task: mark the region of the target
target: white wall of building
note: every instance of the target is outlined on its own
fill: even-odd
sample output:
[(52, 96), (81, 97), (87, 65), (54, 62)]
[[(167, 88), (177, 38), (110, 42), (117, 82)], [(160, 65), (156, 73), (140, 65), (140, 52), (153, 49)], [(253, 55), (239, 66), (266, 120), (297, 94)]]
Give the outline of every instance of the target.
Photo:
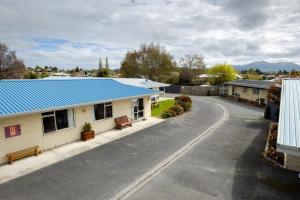
[[(90, 122), (96, 134), (113, 129), (115, 126), (114, 118), (126, 115), (130, 118), (132, 113), (131, 100), (121, 100), (112, 102), (113, 108), (113, 117), (108, 119), (98, 120), (94, 120), (94, 114), (93, 105), (78, 107), (74, 107), (74, 127), (70, 127), (46, 134), (43, 133), (42, 115), (39, 113), (30, 115), (6, 118), (0, 119), (0, 163), (4, 163), (7, 162), (7, 154), (20, 150), (34, 146), (39, 146), (43, 150), (51, 149), (64, 144), (79, 140), (82, 128), (85, 122)], [(9, 138), (5, 138), (5, 132), (3, 128), (15, 125), (21, 125), (21, 135)], [(151, 115), (151, 105), (150, 96), (144, 97), (144, 116), (147, 120)]]

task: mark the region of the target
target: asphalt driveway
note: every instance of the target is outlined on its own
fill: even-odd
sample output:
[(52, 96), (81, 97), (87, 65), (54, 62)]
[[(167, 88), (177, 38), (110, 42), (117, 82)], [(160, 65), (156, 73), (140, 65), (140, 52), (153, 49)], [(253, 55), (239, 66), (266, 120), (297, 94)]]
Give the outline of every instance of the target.
[(212, 102), (217, 102), (222, 104), (229, 110), (230, 114), (229, 120), (215, 131), (212, 135), (199, 143), (195, 147), (152, 180), (129, 198), (130, 199), (188, 199), (274, 199), (299, 199), (300, 193), (300, 180), (297, 173), (285, 170), (275, 167), (260, 156), (264, 148), (267, 129), (267, 122), (261, 119), (263, 114), (260, 109), (225, 100), (207, 98)]

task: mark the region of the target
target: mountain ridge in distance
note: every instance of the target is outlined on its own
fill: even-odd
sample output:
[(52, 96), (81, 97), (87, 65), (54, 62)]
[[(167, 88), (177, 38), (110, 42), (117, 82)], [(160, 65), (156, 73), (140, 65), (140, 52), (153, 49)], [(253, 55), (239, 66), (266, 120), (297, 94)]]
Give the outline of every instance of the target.
[(233, 65), (236, 69), (241, 70), (247, 70), (251, 68), (258, 69), (264, 72), (276, 72), (280, 70), (292, 71), (293, 70), (300, 71), (300, 65), (297, 64), (292, 62), (279, 62), (273, 63), (265, 61), (256, 61), (251, 63), (243, 65)]

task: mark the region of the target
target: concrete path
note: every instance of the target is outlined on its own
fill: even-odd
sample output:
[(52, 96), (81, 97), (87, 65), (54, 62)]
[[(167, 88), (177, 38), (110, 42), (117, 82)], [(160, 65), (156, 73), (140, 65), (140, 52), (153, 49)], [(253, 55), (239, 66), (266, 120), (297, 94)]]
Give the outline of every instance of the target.
[(6, 164), (0, 165), (0, 184), (32, 172), (63, 160), (92, 149), (129, 135), (133, 134), (143, 129), (154, 125), (160, 123), (165, 120), (151, 117), (146, 120), (134, 123), (132, 127), (128, 127), (121, 130), (114, 129), (109, 131), (97, 134), (93, 140), (85, 141), (77, 141), (55, 148), (45, 151), (41, 154), (38, 157), (34, 156), (19, 160), (12, 165)]
[(189, 112), (182, 116), (170, 119), (123, 138), (90, 150), (47, 167), (32, 173), (5, 183), (0, 185), (0, 199), (11, 199), (15, 200), (22, 199), (82, 199), (109, 199), (113, 197), (129, 185), (148, 172), (175, 152), (203, 133), (222, 118), (224, 114), (223, 109), (212, 102), (203, 98), (194, 98), (193, 111)]

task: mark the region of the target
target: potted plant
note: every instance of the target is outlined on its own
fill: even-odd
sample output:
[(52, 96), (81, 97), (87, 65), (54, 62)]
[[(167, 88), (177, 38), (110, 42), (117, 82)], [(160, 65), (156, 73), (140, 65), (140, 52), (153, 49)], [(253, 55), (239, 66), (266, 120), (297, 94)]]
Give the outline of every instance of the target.
[(95, 137), (95, 133), (91, 128), (91, 124), (87, 122), (86, 122), (83, 127), (82, 129), (81, 136), (81, 140), (86, 141)]

